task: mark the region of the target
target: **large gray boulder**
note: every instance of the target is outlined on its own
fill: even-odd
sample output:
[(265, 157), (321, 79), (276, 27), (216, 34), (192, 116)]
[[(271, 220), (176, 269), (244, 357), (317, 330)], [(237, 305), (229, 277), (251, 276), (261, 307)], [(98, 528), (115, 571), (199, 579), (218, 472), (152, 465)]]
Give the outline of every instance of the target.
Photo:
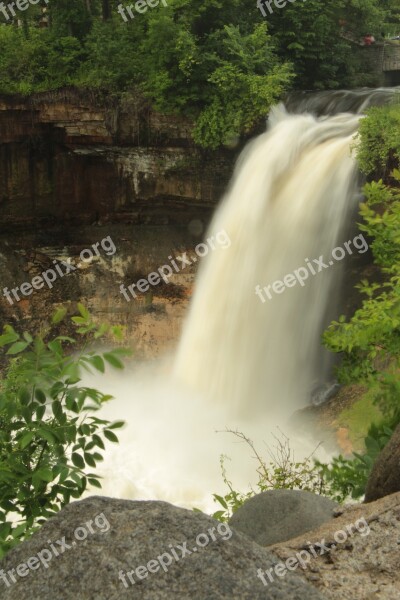
[(389, 442), (379, 454), (375, 462), (368, 480), (365, 496), (365, 502), (371, 502), (400, 491), (400, 424), (395, 430)]
[(230, 520), (230, 524), (237, 530), (242, 532), (261, 546), (266, 546), (285, 541), (298, 536), (317, 527), (333, 518), (335, 509), (339, 507), (335, 502), (327, 498), (307, 491), (278, 489), (260, 493), (248, 500), (235, 512)]
[[(230, 528), (203, 514), (175, 507), (163, 502), (143, 502), (95, 497), (71, 504), (50, 520), (29, 540), (16, 547), (0, 563), (0, 600), (119, 600), (123, 599), (170, 600), (304, 600), (324, 600), (324, 596), (292, 571), (265, 585), (257, 575), (257, 569), (268, 570), (280, 562), (276, 556)], [(60, 554), (55, 556), (54, 549)]]

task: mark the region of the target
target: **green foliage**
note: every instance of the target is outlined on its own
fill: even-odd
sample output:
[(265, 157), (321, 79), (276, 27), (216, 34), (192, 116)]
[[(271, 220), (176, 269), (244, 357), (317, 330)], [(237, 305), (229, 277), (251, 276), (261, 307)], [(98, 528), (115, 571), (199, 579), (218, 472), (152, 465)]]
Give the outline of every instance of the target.
[(281, 65), (274, 54), (271, 37), (267, 35), (267, 27), (260, 23), (248, 37), (241, 34), (239, 27), (227, 26), (217, 35), (210, 36), (210, 52), (207, 59), (211, 64), (205, 69), (210, 72), (208, 83), (204, 90), (210, 100), (199, 116), (194, 134), (195, 141), (204, 146), (216, 147), (222, 143), (239, 136), (242, 131), (249, 131), (261, 117), (266, 115), (270, 107), (281, 97), (291, 78), (291, 70), (288, 64)]
[(320, 470), (320, 474), (325, 483), (329, 488), (329, 495), (336, 501), (341, 503), (351, 499), (358, 500), (364, 495), (368, 479), (373, 465), (379, 453), (388, 442), (393, 432), (394, 431), (382, 423), (378, 425), (373, 424), (370, 428), (365, 440), (366, 451), (363, 453), (354, 453), (353, 458), (349, 459), (345, 458), (341, 455), (334, 457), (330, 464), (323, 463), (319, 461), (315, 461), (316, 467)]
[(340, 35), (342, 27), (356, 39), (361, 37), (370, 31), (380, 31), (384, 15), (378, 0), (326, 0), (322, 3), (318, 0), (307, 0), (307, 2), (287, 3), (283, 10), (274, 10), (273, 14), (268, 16), (269, 30), (278, 46), (278, 53), (282, 60), (293, 62), (297, 77), (296, 86), (306, 89), (330, 89), (348, 86), (354, 87), (354, 74), (357, 69), (353, 44)]
[(275, 438), (277, 443), (274, 450), (268, 449), (269, 455), (269, 461), (265, 460), (255, 447), (253, 442), (243, 432), (227, 430), (248, 445), (251, 450), (256, 461), (258, 479), (255, 490), (251, 489), (246, 493), (234, 491), (232, 483), (228, 480), (225, 464), (226, 457), (221, 457), (221, 467), (223, 480), (229, 491), (224, 496), (213, 494), (214, 500), (223, 508), (215, 512), (212, 517), (221, 521), (228, 521), (234, 512), (248, 499), (258, 493), (274, 489), (293, 489), (304, 490), (323, 495), (331, 495), (330, 485), (325, 481), (321, 473), (321, 467), (314, 464), (311, 455), (303, 460), (297, 461), (291, 448), (289, 439), (281, 433), (281, 438)]
[(82, 49), (77, 39), (73, 37), (56, 37), (51, 31), (34, 29), (27, 40), (24, 35), (22, 30), (15, 30), (10, 27), (0, 25), (0, 43), (2, 50), (0, 54), (0, 93), (17, 93), (28, 95), (35, 91), (44, 91), (73, 83), (82, 55)]
[[(400, 142), (399, 138), (400, 122), (399, 96), (391, 105), (384, 107), (373, 107), (367, 111), (367, 117), (361, 120), (358, 137), (359, 141), (357, 149), (357, 155), (358, 161), (363, 172), (376, 180), (381, 178), (387, 180), (389, 173), (399, 164), (400, 156)], [(389, 199), (385, 197), (381, 198), (375, 194), (374, 199), (382, 200), (386, 205)]]
[(400, 106), (394, 106), (371, 109), (361, 124), (357, 153), (362, 169), (372, 177), (384, 177), (386, 184), (382, 179), (370, 181), (365, 187), (365, 202), (361, 206), (360, 213), (363, 219), (360, 228), (368, 236), (375, 264), (380, 273), (375, 282), (364, 281), (358, 286), (365, 297), (361, 306), (349, 320), (343, 317), (330, 325), (324, 336), (325, 343), (330, 350), (342, 354), (342, 362), (338, 372), (340, 380), (344, 383), (361, 382), (367, 386), (369, 396), (381, 411), (382, 418), (371, 426), (365, 439), (366, 453), (355, 454), (353, 459), (346, 460), (340, 457), (330, 465), (321, 466), (323, 474), (342, 498), (348, 495), (358, 499), (364, 492), (368, 477), (378, 453), (386, 444), (395, 428), (400, 422), (400, 186), (400, 172), (398, 168), (400, 160)]
[(249, 132), (261, 117), (266, 116), (270, 107), (289, 89), (295, 72), (297, 87), (310, 89), (331, 88), (354, 84), (354, 52), (349, 42), (340, 36), (340, 19), (345, 17), (350, 29), (356, 33), (378, 28), (383, 19), (378, 0), (329, 0), (322, 4), (319, 0), (291, 3), (264, 19), (253, 0), (231, 0), (228, 5), (220, 0), (169, 0), (168, 6), (160, 5), (125, 22), (116, 10), (119, 3), (105, 0), (53, 0), (46, 6), (49, 28), (38, 27), (44, 4), (33, 6), (23, 13), (23, 27), (19, 28), (16, 22), (0, 25), (0, 92), (29, 94), (71, 85), (97, 89), (119, 95), (127, 92), (150, 101), (156, 109), (165, 113), (183, 114), (195, 122), (194, 139), (204, 147), (211, 148), (230, 143), (243, 133)]
[(52, 320), (52, 325), (34, 337), (26, 331), (21, 336), (10, 326), (5, 326), (0, 345), (9, 361), (5, 375), (0, 382), (0, 556), (21, 540), (26, 538), (49, 517), (75, 498), (79, 498), (88, 486), (101, 487), (100, 478), (93, 470), (103, 458), (102, 452), (105, 448), (105, 441), (118, 442), (114, 430), (122, 426), (123, 421), (111, 422), (94, 416), (101, 406), (112, 398), (95, 389), (86, 387), (80, 383), (82, 370), (104, 372), (106, 363), (118, 368), (124, 367), (120, 359), (129, 352), (119, 348), (102, 353), (86, 350), (86, 345), (109, 333), (121, 338), (120, 327), (97, 326), (86, 309), (78, 304), (79, 314), (71, 318), (78, 334), (86, 340), (84, 347), (78, 354), (73, 353), (78, 340), (61, 335), (52, 335), (52, 331), (65, 318), (66, 310), (58, 310)]
[(232, 482), (228, 480), (228, 476), (226, 471), (225, 462), (229, 457), (223, 455), (220, 459), (220, 465), (224, 484), (228, 487), (229, 491), (223, 496), (217, 494), (213, 494), (214, 501), (218, 503), (223, 508), (216, 511), (212, 514), (212, 517), (222, 522), (227, 522), (235, 511), (242, 506), (245, 501), (253, 496), (257, 492), (250, 491), (246, 493), (242, 493), (235, 490), (234, 491)]
[[(183, 112), (197, 120), (193, 139), (202, 146), (214, 148), (249, 130), (261, 116), (266, 116), (271, 105), (277, 101), (288, 87), (291, 77), (291, 67), (287, 64), (282, 64), (276, 56), (271, 37), (267, 35), (267, 28), (264, 23), (252, 25), (245, 34), (246, 25), (224, 25), (200, 37), (195, 31), (208, 29), (202, 17), (196, 18), (196, 12), (187, 9), (184, 13), (172, 10), (150, 16), (147, 35), (143, 43), (143, 89), (158, 110), (165, 112)], [(163, 51), (158, 51), (161, 40)]]
[(400, 31), (400, 14), (399, 9), (398, 0), (385, 0), (385, 21), (382, 30), (386, 37), (390, 37), (395, 35), (399, 35)]
[(134, 30), (121, 21), (113, 20), (108, 22), (96, 21), (86, 39), (84, 51), (84, 59), (76, 75), (76, 85), (97, 89), (102, 88), (114, 92), (122, 92), (130, 89), (141, 82), (142, 58), (138, 52), (144, 33), (140, 23), (136, 24)]
[[(398, 366), (400, 354), (400, 194), (397, 188), (389, 188), (380, 181), (370, 183), (365, 187), (366, 201), (360, 209), (364, 220), (360, 227), (371, 239), (370, 245), (376, 262), (385, 278), (382, 283), (370, 283), (365, 279), (358, 287), (366, 297), (361, 307), (348, 322), (343, 316), (338, 321), (331, 324), (324, 336), (326, 344), (332, 351), (344, 353), (339, 375), (343, 383), (366, 380), (371, 388), (387, 385), (381, 376), (383, 364), (393, 373)], [(399, 177), (400, 173), (392, 173), (393, 177)]]
[(81, 0), (51, 0), (50, 11), (52, 28), (56, 36), (72, 36), (82, 41), (89, 31), (91, 26), (92, 20), (88, 7), (88, 3)]

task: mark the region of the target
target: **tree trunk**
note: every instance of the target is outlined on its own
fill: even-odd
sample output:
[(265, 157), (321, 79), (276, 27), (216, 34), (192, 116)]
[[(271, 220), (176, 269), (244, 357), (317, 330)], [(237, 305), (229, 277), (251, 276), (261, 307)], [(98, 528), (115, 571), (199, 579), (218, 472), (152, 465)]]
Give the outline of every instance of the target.
[(102, 0), (102, 16), (104, 21), (109, 20), (111, 17), (111, 13), (110, 0)]

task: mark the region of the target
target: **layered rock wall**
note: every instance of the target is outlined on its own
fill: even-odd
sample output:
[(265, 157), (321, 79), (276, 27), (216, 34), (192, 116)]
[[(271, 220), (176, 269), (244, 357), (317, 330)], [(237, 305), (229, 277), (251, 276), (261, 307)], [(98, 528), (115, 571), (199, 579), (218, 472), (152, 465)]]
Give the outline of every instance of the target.
[(177, 219), (189, 209), (211, 209), (223, 193), (231, 173), (236, 151), (224, 149), (217, 152), (207, 152), (195, 146), (191, 137), (191, 123), (181, 118), (156, 114), (142, 101), (132, 97), (119, 102), (75, 90), (64, 90), (36, 95), (30, 98), (0, 97), (0, 219), (2, 227), (28, 225), (34, 222), (90, 223), (108, 220), (127, 222), (164, 223)]

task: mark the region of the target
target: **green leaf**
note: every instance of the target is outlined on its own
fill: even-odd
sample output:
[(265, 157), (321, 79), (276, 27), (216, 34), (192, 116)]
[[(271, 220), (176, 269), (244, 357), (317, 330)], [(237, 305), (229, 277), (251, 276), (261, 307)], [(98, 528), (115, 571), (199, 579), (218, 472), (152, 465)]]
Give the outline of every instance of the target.
[(46, 429), (42, 428), (39, 428), (37, 431), (38, 435), (46, 441), (51, 445), (54, 445), (55, 443), (55, 438), (51, 432)]
[(67, 313), (67, 309), (65, 308), (59, 308), (55, 313), (52, 318), (52, 322), (53, 324), (57, 324), (61, 322), (64, 318)]
[(72, 453), (71, 459), (74, 465), (79, 468), (82, 469), (85, 467), (85, 463), (81, 455), (78, 454), (74, 452), (75, 453)]
[(31, 394), (29, 390), (26, 388), (21, 388), (18, 393), (18, 398), (20, 402), (22, 405), (26, 405), (30, 402), (31, 398)]
[(114, 368), (123, 369), (124, 367), (123, 363), (115, 356), (111, 353), (104, 353), (103, 355), (105, 359), (110, 365), (114, 367)]
[(47, 482), (51, 482), (53, 479), (53, 474), (51, 470), (47, 468), (43, 468), (35, 472), (36, 477), (37, 477), (41, 480)]
[(228, 509), (228, 506), (224, 498), (219, 495), (215, 494), (214, 493), (214, 498), (224, 507), (222, 508)]
[(52, 411), (57, 420), (61, 420), (63, 416), (63, 411), (61, 402), (58, 400), (56, 400), (52, 402)]
[(113, 432), (108, 430), (104, 430), (104, 435), (108, 440), (112, 442), (117, 443), (119, 442), (118, 438)]
[(9, 349), (7, 352), (8, 355), (13, 355), (18, 354), (22, 352), (29, 346), (29, 342), (18, 341), (20, 342), (15, 342)]
[(80, 381), (79, 366), (75, 363), (70, 363), (65, 367), (64, 371), (64, 375), (66, 378), (68, 383), (71, 385)]
[(103, 441), (98, 434), (93, 434), (92, 438), (96, 445), (97, 446), (104, 450), (105, 448), (105, 446)]
[(96, 369), (102, 373), (106, 372), (105, 371), (105, 366), (103, 358), (100, 356), (96, 355), (96, 356), (91, 357), (90, 361)]
[(21, 409), (21, 414), (24, 419), (27, 422), (25, 423), (30, 423), (32, 420), (32, 413), (31, 409), (27, 406), (23, 406)]
[(38, 406), (36, 410), (36, 417), (38, 421), (42, 420), (44, 415), (46, 411), (46, 406), (40, 405), (42, 406)]
[(101, 483), (96, 479), (92, 478), (88, 478), (88, 483), (94, 487), (102, 489), (101, 488)]
[(23, 436), (19, 441), (19, 445), (21, 449), (25, 449), (30, 443), (35, 436), (35, 432), (34, 431), (30, 431), (24, 435)]
[(48, 347), (54, 354), (58, 356), (62, 356), (63, 354), (63, 350), (61, 344), (58, 340), (54, 340), (48, 343)]
[(7, 328), (7, 325), (4, 329), (8, 332), (7, 333), (0, 336), (0, 347), (7, 345), (16, 341), (19, 339), (19, 335), (10, 327)]
[(86, 464), (92, 467), (96, 467), (96, 462), (92, 455), (87, 452), (85, 452), (84, 455), (84, 457)]
[(46, 402), (46, 396), (44, 392), (41, 389), (37, 388), (35, 390), (35, 396), (36, 400), (42, 404), (45, 404)]
[(94, 337), (96, 339), (100, 338), (101, 337), (107, 333), (109, 329), (109, 326), (106, 324), (101, 324), (97, 331), (95, 332)]
[(124, 421), (116, 421), (114, 422), (108, 426), (108, 430), (120, 428), (124, 426), (127, 423)]
[(79, 303), (77, 304), (79, 312), (85, 320), (85, 322), (89, 320), (90, 318), (90, 314), (83, 304)]
[(80, 325), (84, 325), (86, 324), (86, 320), (83, 317), (75, 316), (71, 318), (73, 319), (72, 320), (75, 324)]

